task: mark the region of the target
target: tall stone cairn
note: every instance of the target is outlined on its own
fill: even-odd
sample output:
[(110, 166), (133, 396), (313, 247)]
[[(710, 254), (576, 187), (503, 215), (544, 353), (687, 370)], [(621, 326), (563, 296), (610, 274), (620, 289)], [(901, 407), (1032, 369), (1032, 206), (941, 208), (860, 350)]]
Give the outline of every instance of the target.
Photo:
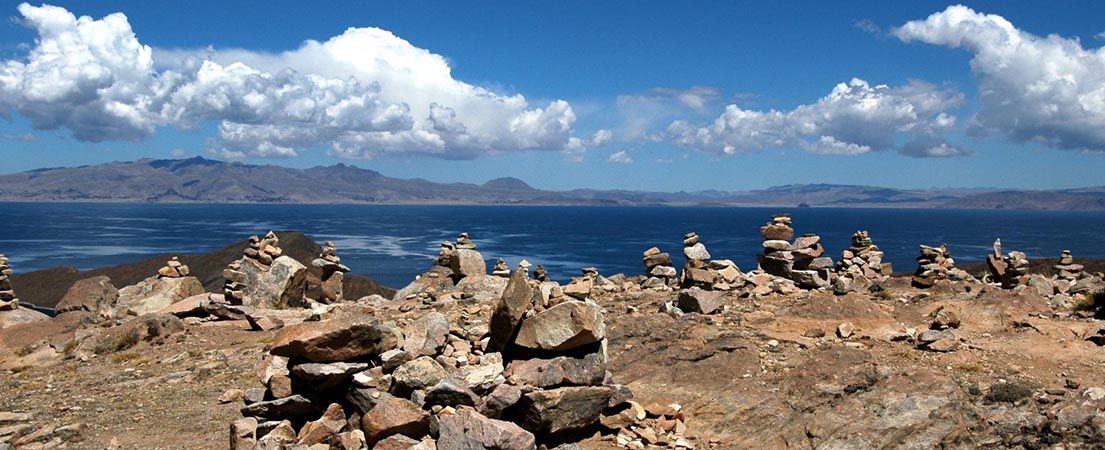
[(919, 245), (920, 254), (917, 258), (918, 267), (912, 278), (912, 284), (919, 288), (930, 288), (939, 280), (961, 281), (971, 279), (971, 276), (961, 269), (956, 268), (954, 260), (946, 244), (936, 247)]
[(344, 273), (350, 270), (347, 266), (341, 264), (341, 259), (336, 254), (337, 250), (335, 244), (331, 241), (326, 241), (318, 258), (312, 260), (312, 265), (321, 269), (321, 275), (322, 287), (321, 285), (322, 297), (318, 300), (324, 303), (332, 303), (341, 301), (343, 298), (343, 285)]
[(222, 275), (224, 279), (223, 292), (225, 302), (234, 305), (242, 305), (246, 303), (246, 297), (244, 293), (246, 286), (244, 282), (246, 277), (245, 273), (241, 271), (241, 266), (239, 262), (233, 260), (224, 270)]
[(181, 278), (189, 275), (190, 271), (188, 266), (180, 262), (178, 256), (174, 256), (166, 263), (167, 264), (158, 270), (158, 278)]
[(831, 258), (824, 256), (824, 248), (821, 243), (820, 237), (815, 234), (805, 234), (789, 242), (794, 235), (790, 214), (774, 214), (771, 222), (760, 228), (764, 239), (763, 243), (764, 253), (758, 257), (760, 268), (769, 274), (791, 280), (804, 288), (822, 288), (831, 284), (833, 263)]
[(680, 281), (680, 286), (686, 288), (696, 286), (708, 290), (713, 289), (713, 285), (717, 277), (717, 272), (709, 267), (710, 254), (700, 239), (696, 232), (690, 232), (684, 235), (683, 244), (684, 246), (683, 251), (686, 261)]
[(1053, 266), (1057, 273), (1057, 278), (1071, 281), (1075, 281), (1082, 277), (1084, 270), (1084, 266), (1080, 264), (1075, 263), (1070, 250), (1063, 250), (1057, 265)]
[(662, 252), (658, 247), (652, 247), (644, 252), (642, 258), (647, 277), (641, 286), (646, 288), (657, 289), (662, 289), (670, 286), (677, 277), (678, 273), (673, 264), (670, 254), (666, 252)]
[(1000, 283), (1004, 289), (1010, 289), (1028, 282), (1028, 274), (1029, 262), (1026, 256), (1023, 252), (1013, 251), (1008, 253), (1008, 255), (1002, 255), (1002, 249), (1000, 239), (998, 239), (994, 242), (993, 249), (993, 253), (987, 256), (987, 264), (990, 274), (990, 281)]
[(19, 304), (12, 285), (10, 278), (14, 273), (9, 265), (9, 259), (4, 255), (0, 253), (0, 311), (11, 310), (17, 308)]
[(859, 230), (851, 236), (851, 246), (842, 252), (842, 256), (836, 267), (838, 274), (853, 277), (861, 275), (871, 280), (885, 279), (893, 272), (889, 263), (883, 263), (882, 259), (885, 255), (873, 241), (866, 230)]

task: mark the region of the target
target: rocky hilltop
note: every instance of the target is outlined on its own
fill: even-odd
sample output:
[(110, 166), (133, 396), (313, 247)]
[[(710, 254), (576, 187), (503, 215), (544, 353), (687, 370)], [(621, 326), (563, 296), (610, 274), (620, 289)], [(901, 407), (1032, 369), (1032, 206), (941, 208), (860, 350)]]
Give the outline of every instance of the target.
[[(52, 318), (22, 308), (6, 259), (0, 270), (0, 384), (0, 448), (468, 449), (994, 448), (1102, 448), (1105, 437), (1105, 301), (1103, 276), (1069, 250), (1045, 267), (996, 242), (981, 273), (960, 269), (947, 245), (920, 245), (916, 270), (896, 276), (877, 244), (879, 238), (859, 229), (840, 256), (826, 254), (817, 234), (802, 231), (800, 218), (776, 214), (760, 229), (764, 239), (760, 266), (746, 271), (708, 249), (712, 237), (692, 232), (643, 251), (640, 274), (603, 274), (600, 268), (585, 267), (567, 283), (552, 282), (544, 266), (524, 261), (512, 269), (501, 262), (489, 269), (477, 236), (462, 235), (442, 243), (439, 256), (426, 271), (389, 297), (376, 294), (356, 297), (343, 289), (340, 247), (321, 245), (306, 265), (288, 255), (288, 233), (253, 236), (224, 261), (218, 288), (204, 287), (187, 258), (165, 258), (139, 282), (116, 289), (105, 277), (85, 278), (70, 287)], [(318, 289), (310, 289), (309, 266), (319, 270)]]
[(479, 185), (467, 183), (436, 183), (428, 180), (392, 178), (374, 171), (341, 164), (303, 169), (230, 163), (196, 157), (182, 160), (160, 160), (146, 159), (69, 168), (47, 168), (0, 176), (0, 201), (263, 203), (345, 203), (582, 205), (673, 206), (743, 206), (902, 207), (995, 209), (1000, 208), (1105, 210), (1105, 187), (1043, 191), (1020, 191), (985, 189), (966, 190), (946, 189), (914, 190), (855, 185), (807, 184), (778, 186), (760, 190), (738, 192), (716, 191), (678, 192), (673, 193), (636, 191), (579, 189), (567, 191), (549, 191), (534, 188), (516, 178), (498, 178)]

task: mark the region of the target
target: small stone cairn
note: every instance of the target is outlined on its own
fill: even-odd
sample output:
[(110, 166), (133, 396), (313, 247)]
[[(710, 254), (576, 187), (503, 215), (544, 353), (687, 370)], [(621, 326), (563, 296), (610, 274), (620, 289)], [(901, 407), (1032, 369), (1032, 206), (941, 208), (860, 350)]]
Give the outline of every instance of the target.
[(337, 250), (335, 244), (331, 241), (326, 241), (318, 258), (312, 260), (312, 265), (321, 269), (321, 298), (318, 300), (323, 303), (331, 303), (340, 302), (343, 298), (343, 285), (344, 273), (350, 270), (347, 266), (341, 264), (341, 259), (336, 254)]
[(9, 259), (4, 255), (0, 253), (0, 311), (15, 310), (19, 305), (19, 301), (15, 294), (10, 278), (14, 274), (9, 265)]
[(851, 238), (851, 246), (842, 252), (841, 260), (837, 262), (836, 269), (839, 275), (853, 277), (862, 276), (870, 280), (879, 280), (887, 278), (893, 272), (889, 263), (883, 263), (882, 259), (885, 255), (873, 242), (867, 230), (861, 230), (853, 234)]
[(683, 251), (686, 260), (680, 282), (680, 286), (684, 288), (696, 286), (705, 289), (712, 289), (717, 273), (709, 268), (709, 261), (711, 256), (697, 233), (693, 231), (685, 234), (683, 241), (684, 246)]
[(653, 247), (643, 252), (643, 262), (647, 277), (641, 287), (652, 289), (668, 289), (677, 277), (678, 273), (673, 264), (669, 253), (663, 252), (657, 247)]
[(971, 279), (970, 275), (961, 269), (956, 268), (951, 253), (946, 244), (936, 247), (919, 245), (920, 254), (917, 258), (918, 267), (912, 278), (912, 285), (919, 288), (930, 288), (939, 280), (963, 281)]
[(547, 269), (542, 266), (544, 265), (538, 264), (534, 271), (534, 279), (539, 282), (544, 282), (549, 281)]
[(249, 238), (249, 244), (243, 253), (247, 257), (256, 261), (266, 267), (272, 264), (273, 260), (281, 255), (282, 251), (279, 246), (279, 239), (274, 232), (270, 231), (263, 238), (259, 238), (255, 235)]
[(158, 270), (158, 278), (181, 278), (189, 275), (190, 271), (188, 266), (180, 262), (178, 256), (173, 256), (167, 263), (167, 264)]
[(511, 274), (510, 270), (508, 266), (503, 258), (499, 258), (496, 263), (492, 270), (492, 275), (498, 277), (509, 278)]
[(792, 244), (788, 240), (794, 236), (790, 214), (777, 214), (772, 216), (772, 221), (760, 228), (763, 239), (764, 254), (758, 256), (760, 267), (765, 273), (793, 281), (800, 286), (807, 288), (821, 288), (829, 286), (832, 280), (831, 270), (833, 266), (831, 258), (824, 256), (824, 249), (818, 236), (814, 234), (806, 234), (795, 239)]
[(1075, 263), (1070, 250), (1063, 250), (1057, 265), (1052, 266), (1057, 272), (1056, 278), (1069, 281), (1076, 281), (1082, 277), (1084, 270), (1084, 266), (1080, 264)]
[(998, 238), (993, 245), (993, 253), (987, 256), (987, 264), (990, 274), (989, 281), (1000, 283), (1004, 289), (1011, 289), (1028, 282), (1028, 275), (1029, 261), (1024, 253), (1015, 251), (1009, 252), (1007, 256), (1002, 255), (1001, 241)]
[(228, 303), (234, 305), (243, 305), (247, 303), (247, 299), (244, 293), (246, 286), (244, 282), (246, 277), (245, 273), (241, 271), (241, 264), (237, 261), (231, 261), (222, 273), (224, 280), (223, 290), (224, 300)]

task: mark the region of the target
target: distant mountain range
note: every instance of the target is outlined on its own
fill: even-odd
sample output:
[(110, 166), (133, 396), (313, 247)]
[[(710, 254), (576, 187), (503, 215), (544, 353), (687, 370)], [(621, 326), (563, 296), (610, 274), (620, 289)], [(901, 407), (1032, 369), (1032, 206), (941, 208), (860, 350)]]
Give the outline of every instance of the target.
[(516, 178), (498, 178), (479, 185), (467, 183), (438, 183), (422, 179), (403, 179), (388, 177), (377, 172), (341, 164), (303, 169), (225, 162), (196, 157), (182, 160), (158, 160), (148, 159), (69, 168), (47, 168), (0, 176), (0, 201), (85, 202), (298, 203), (484, 204), (537, 205), (716, 206), (909, 207), (1105, 210), (1105, 186), (1045, 191), (977, 189), (944, 189), (912, 190), (853, 185), (805, 184), (779, 186), (761, 190), (736, 192), (718, 191), (677, 192), (673, 193), (636, 191), (579, 189), (567, 191), (549, 191), (537, 189)]

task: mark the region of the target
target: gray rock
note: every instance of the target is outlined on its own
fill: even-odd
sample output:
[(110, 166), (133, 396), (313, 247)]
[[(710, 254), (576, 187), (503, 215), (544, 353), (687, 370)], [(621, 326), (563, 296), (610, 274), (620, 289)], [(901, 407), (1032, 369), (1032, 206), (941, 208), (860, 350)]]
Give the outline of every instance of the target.
[(427, 391), (425, 398), (425, 405), (458, 406), (475, 406), (480, 399), (469, 387), (463, 380), (457, 377), (450, 376), (442, 379)]
[(243, 293), (253, 304), (249, 305), (260, 309), (267, 308), (281, 309), (285, 308), (302, 307), (306, 304), (303, 296), (307, 286), (307, 267), (288, 256), (281, 256), (273, 260), (272, 264), (266, 267), (250, 258), (244, 258), (238, 262), (245, 277)]
[(310, 383), (317, 389), (325, 390), (333, 387), (345, 382), (355, 373), (364, 370), (369, 367), (367, 363), (333, 362), (335, 363), (305, 363), (296, 365), (291, 368), (291, 374), (296, 378)]
[(497, 386), (485, 397), (481, 401), (478, 407), (478, 411), (485, 416), (492, 418), (498, 418), (509, 408), (517, 403), (521, 399), (522, 392), (518, 387), (505, 383)]
[(678, 297), (678, 305), (680, 309), (686, 312), (695, 312), (703, 314), (710, 314), (718, 310), (724, 302), (724, 293), (716, 291), (707, 291), (693, 286), (692, 288), (681, 290)]
[(157, 312), (175, 303), (192, 296), (205, 293), (203, 286), (196, 277), (166, 278), (160, 278), (154, 275), (132, 286), (127, 286), (119, 290), (117, 305), (124, 312), (134, 315), (141, 315)]
[(278, 420), (282, 419), (295, 420), (307, 419), (319, 412), (312, 402), (302, 395), (294, 395), (289, 397), (268, 401), (264, 401), (248, 405), (242, 408), (241, 412), (243, 416), (252, 417), (259, 417)]
[(686, 258), (692, 260), (705, 261), (709, 260), (711, 256), (702, 243), (696, 243), (693, 245), (684, 247), (684, 254)]
[(514, 344), (535, 350), (564, 351), (602, 340), (605, 336), (605, 325), (601, 309), (596, 303), (579, 301), (565, 301), (522, 321)]
[(449, 332), (449, 319), (443, 314), (435, 311), (425, 315), (412, 322), (403, 329), (404, 340), (403, 349), (414, 357), (423, 356), (433, 356), (439, 353), (444, 346)]
[(518, 404), (518, 423), (527, 430), (539, 434), (552, 434), (572, 430), (584, 429), (596, 423), (612, 395), (611, 390), (606, 387), (563, 387), (559, 389), (534, 391), (523, 395)]
[(512, 275), (491, 318), (490, 325), (490, 340), (487, 347), (487, 352), (498, 352), (504, 349), (517, 329), (525, 312), (533, 305), (534, 293), (528, 282), (528, 277), (525, 269), (519, 268)]
[(393, 380), (392, 391), (400, 395), (408, 395), (411, 391), (430, 388), (447, 376), (445, 369), (435, 360), (427, 356), (422, 356), (402, 365), (392, 373)]
[(536, 448), (534, 435), (513, 423), (489, 418), (469, 409), (463, 409), (454, 414), (440, 418), (437, 445), (438, 450), (532, 450)]

